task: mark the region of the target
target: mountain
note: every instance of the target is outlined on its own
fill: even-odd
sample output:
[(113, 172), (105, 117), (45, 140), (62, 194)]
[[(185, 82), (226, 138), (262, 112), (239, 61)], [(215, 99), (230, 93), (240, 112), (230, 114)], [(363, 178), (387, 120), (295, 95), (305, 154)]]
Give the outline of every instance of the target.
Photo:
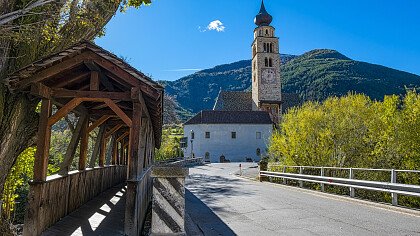
[[(243, 91), (251, 88), (251, 74), (252, 70), (251, 65), (251, 60), (244, 60), (228, 64), (220, 65), (210, 69), (203, 70), (174, 81), (159, 81), (165, 88), (165, 93), (175, 98), (182, 107), (194, 113), (198, 112), (203, 109), (212, 109), (216, 98), (221, 88), (224, 90), (235, 91)], [(282, 54), (281, 57), (282, 63), (286, 63), (297, 56)]]
[[(321, 101), (329, 96), (339, 96), (346, 95), (349, 91), (366, 94), (373, 99), (382, 100), (384, 95), (395, 94), (403, 94), (406, 88), (420, 88), (420, 76), (378, 65), (353, 60), (334, 50), (324, 49), (316, 49), (299, 56), (281, 54), (281, 74), (283, 85), (283, 92), (298, 93), (303, 101), (310, 100), (317, 100)], [(244, 60), (228, 64), (220, 65), (213, 68), (200, 71), (174, 81), (161, 81), (167, 94), (174, 97), (182, 108), (194, 113), (204, 109), (211, 109), (220, 89), (232, 91), (243, 91), (251, 89), (251, 60)]]

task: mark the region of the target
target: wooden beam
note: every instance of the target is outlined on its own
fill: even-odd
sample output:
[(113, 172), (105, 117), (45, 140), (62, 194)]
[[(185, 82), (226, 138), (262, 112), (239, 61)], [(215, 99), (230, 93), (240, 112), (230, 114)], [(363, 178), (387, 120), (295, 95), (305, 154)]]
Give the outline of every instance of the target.
[(39, 121), (37, 140), (37, 149), (35, 154), (34, 169), (34, 181), (46, 181), (48, 162), (50, 143), (51, 131), (51, 127), (48, 123), (49, 116), (51, 115), (52, 105), (51, 100), (46, 99), (42, 99), (41, 106), (41, 111)]
[[(78, 114), (80, 116), (84, 115), (89, 113), (89, 111), (85, 106), (84, 108), (83, 104), (79, 104), (76, 108), (73, 109), (73, 113)], [(72, 100), (60, 98), (55, 98), (53, 99), (52, 100), (53, 104), (60, 108), (64, 106), (70, 101)]]
[(106, 147), (108, 140), (105, 136), (105, 133), (102, 137), (100, 145), (99, 162), (99, 166), (102, 167), (104, 166), (105, 162), (107, 147)]
[(127, 101), (131, 101), (131, 97), (130, 92), (116, 92), (94, 91), (89, 91), (73, 90), (69, 90), (60, 88), (58, 89), (52, 89), (51, 92), (51, 96), (55, 97), (56, 98), (96, 98), (101, 99), (108, 98), (114, 100)]
[(72, 162), (77, 149), (78, 144), (80, 139), (81, 133), (82, 128), (85, 126), (85, 123), (88, 123), (88, 118), (86, 114), (84, 114), (79, 117), (74, 133), (73, 133), (69, 144), (68, 145), (67, 150), (65, 154), (64, 159), (60, 165), (60, 169), (59, 174), (63, 175), (67, 174), (70, 168), (70, 166)]
[(116, 165), (117, 161), (118, 153), (118, 141), (117, 143), (116, 139), (114, 139), (112, 145), (112, 158), (111, 163), (112, 165)]
[(80, 150), (79, 163), (78, 168), (80, 171), (85, 170), (86, 166), (87, 153), (88, 149), (89, 134), (88, 129), (89, 122), (85, 122), (83, 126), (81, 131)]
[(78, 74), (77, 76), (70, 78), (63, 78), (61, 82), (57, 83), (52, 86), (54, 88), (61, 88), (72, 84), (82, 79), (87, 77), (90, 73), (89, 72), (85, 72), (85, 73)]
[(120, 147), (119, 154), (117, 162), (118, 165), (122, 165), (123, 164), (124, 152), (124, 140), (121, 140), (120, 143)]
[(106, 139), (107, 138), (112, 135), (122, 127), (123, 127), (123, 124), (117, 124), (117, 125), (113, 127), (110, 131), (105, 134)]
[(78, 98), (74, 98), (60, 109), (52, 116), (48, 119), (48, 125), (51, 126), (57, 122), (66, 115), (79, 105), (82, 101), (82, 99)]
[[(128, 84), (128, 87), (140, 87), (142, 90), (142, 92), (147, 94), (148, 96), (153, 97), (159, 96), (159, 92), (154, 88), (150, 85), (149, 85), (134, 77), (130, 74), (122, 69), (115, 66), (114, 65), (110, 71), (112, 72), (106, 72), (106, 75), (112, 79), (113, 80), (121, 84)], [(112, 70), (115, 69), (117, 70)]]
[(101, 125), (111, 117), (110, 115), (105, 115), (101, 117), (97, 120), (91, 125), (88, 128), (88, 133), (92, 132), (93, 130)]
[(127, 136), (129, 135), (129, 131), (127, 131), (125, 132), (117, 138), (117, 142), (119, 142)]
[(94, 53), (90, 52), (86, 52), (71, 58), (63, 61), (55, 65), (48, 67), (33, 75), (29, 77), (18, 82), (12, 86), (12, 89), (23, 89), (30, 85), (30, 84), (39, 82), (45, 79), (64, 71), (69, 70), (77, 66), (82, 63), (86, 60), (92, 60), (94, 55)]
[[(101, 109), (107, 107), (107, 105), (105, 104), (101, 104), (96, 106), (90, 108), (90, 109), (95, 110)], [(114, 99), (112, 100), (116, 103), (118, 103), (122, 100), (118, 100)]]
[(109, 80), (108, 77), (106, 77), (100, 68), (100, 67), (95, 64), (94, 61), (86, 61), (85, 64), (91, 71), (95, 71), (99, 73), (100, 82), (105, 86), (108, 91), (115, 91), (115, 89), (113, 85)]
[(128, 172), (127, 177), (127, 194), (125, 210), (125, 217), (124, 230), (125, 234), (130, 235), (138, 235), (138, 216), (137, 211), (139, 204), (137, 200), (140, 193), (137, 189), (138, 189), (138, 179), (141, 174), (139, 166), (139, 154), (140, 132), (142, 112), (141, 103), (133, 103), (133, 124), (130, 128), (129, 149)]
[[(138, 87), (134, 87), (136, 88), (132, 88), (131, 93), (131, 97), (134, 101), (138, 101), (141, 105), (143, 111), (142, 114), (145, 118), (146, 117), (150, 118), (150, 115), (147, 107), (143, 97), (142, 94), (141, 89)], [(133, 105), (134, 107), (134, 103), (133, 101)]]
[(90, 81), (90, 90), (93, 91), (98, 91), (100, 86), (99, 75), (97, 71), (93, 71), (91, 72)]
[(50, 88), (46, 86), (41, 83), (36, 83), (31, 85), (31, 89), (30, 94), (36, 96), (47, 99), (51, 99), (51, 90)]
[(104, 102), (120, 117), (128, 127), (131, 127), (132, 125), (132, 120), (128, 117), (124, 111), (123, 111), (110, 99), (105, 99)]
[[(108, 110), (103, 109), (99, 110), (94, 110), (90, 109), (89, 112), (89, 114), (97, 116), (110, 115), (115, 117), (119, 117), (115, 114), (115, 112), (110, 109), (109, 110), (107, 109)], [(129, 116), (131, 117), (132, 115), (132, 111), (130, 111), (124, 110), (124, 114), (125, 113)], [(121, 122), (123, 122), (122, 120)]]
[(99, 130), (99, 132), (97, 136), (95, 144), (91, 157), (89, 164), (90, 169), (91, 168), (94, 168), (95, 166), (96, 159), (98, 156), (100, 152), (101, 144), (102, 146), (103, 137), (105, 136), (105, 132), (106, 126), (104, 125), (102, 125)]
[(133, 124), (130, 128), (130, 138), (129, 143), (130, 149), (129, 151), (130, 159), (129, 161), (130, 165), (128, 169), (129, 173), (129, 180), (134, 180), (140, 175), (139, 170), (140, 172), (139, 163), (139, 157), (140, 159), (139, 150), (141, 133), (142, 119), (141, 119), (143, 112), (142, 108), (140, 103), (133, 103)]

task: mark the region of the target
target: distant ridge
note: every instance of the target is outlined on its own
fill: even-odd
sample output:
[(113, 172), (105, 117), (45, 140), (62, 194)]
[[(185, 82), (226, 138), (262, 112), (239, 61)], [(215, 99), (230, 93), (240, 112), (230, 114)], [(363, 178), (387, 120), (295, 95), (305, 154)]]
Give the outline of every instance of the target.
[[(406, 88), (420, 88), (420, 76), (378, 65), (353, 60), (334, 50), (326, 49), (316, 49), (299, 56), (282, 54), (281, 76), (283, 83), (283, 92), (292, 93), (298, 93), (303, 101), (308, 100), (323, 100), (330, 96), (341, 96), (346, 94), (350, 91), (358, 93), (363, 93), (374, 99), (382, 100), (384, 95), (395, 94), (404, 94)], [(243, 91), (250, 90), (251, 82), (251, 60), (243, 60), (236, 62), (218, 66), (200, 71), (174, 81), (160, 81), (165, 87), (165, 92), (175, 98), (181, 107), (194, 113), (204, 110), (212, 109), (218, 93), (221, 88), (228, 91)]]

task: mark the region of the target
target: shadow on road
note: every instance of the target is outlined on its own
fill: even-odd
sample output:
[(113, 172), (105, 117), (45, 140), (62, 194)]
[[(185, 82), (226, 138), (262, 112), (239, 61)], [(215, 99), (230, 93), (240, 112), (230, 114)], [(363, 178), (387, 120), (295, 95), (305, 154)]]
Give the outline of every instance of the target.
[(186, 211), (190, 216), (193, 221), (200, 229), (204, 235), (224, 235), (228, 236), (232, 235), (236, 235), (230, 228), (230, 227), (223, 222), (210, 208), (186, 188)]
[(202, 174), (190, 174), (189, 178), (186, 181), (186, 186), (190, 191), (201, 199), (205, 202), (209, 202), (216, 201), (220, 198), (229, 198), (237, 196), (241, 196), (255, 194), (251, 191), (246, 193), (238, 190), (238, 185), (240, 185), (244, 180), (236, 178), (229, 178), (221, 176), (213, 176)]

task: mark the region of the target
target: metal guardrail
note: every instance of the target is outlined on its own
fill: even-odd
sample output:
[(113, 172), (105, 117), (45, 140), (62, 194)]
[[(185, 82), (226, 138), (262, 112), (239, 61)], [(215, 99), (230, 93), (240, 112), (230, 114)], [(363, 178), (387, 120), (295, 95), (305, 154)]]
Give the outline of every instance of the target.
[(188, 158), (184, 159), (178, 158), (170, 159), (173, 161), (168, 161), (159, 163), (156, 165), (161, 166), (189, 166), (200, 165), (204, 163), (204, 158), (202, 157), (197, 157), (195, 158)]
[[(260, 177), (262, 176), (278, 178), (282, 178), (284, 184), (287, 184), (287, 179), (295, 180), (299, 181), (299, 186), (303, 188), (303, 182), (321, 183), (321, 191), (324, 191), (325, 184), (346, 187), (350, 187), (350, 197), (355, 197), (355, 189), (361, 189), (391, 193), (392, 201), (392, 205), (398, 205), (398, 194), (412, 196), (420, 197), (420, 185), (412, 185), (396, 183), (397, 175), (398, 172), (411, 173), (420, 173), (418, 170), (405, 170), (383, 169), (353, 168), (325, 167), (303, 166), (283, 166), (275, 165), (282, 168), (284, 172), (260, 171)], [(390, 173), (390, 182), (385, 182), (364, 180), (354, 179), (354, 170), (363, 171), (382, 171)], [(349, 172), (349, 178), (341, 178), (324, 176), (326, 169), (345, 170)], [(303, 174), (303, 169), (320, 169), (320, 176)], [(287, 173), (287, 168), (295, 168), (299, 169), (299, 174), (295, 173)]]

